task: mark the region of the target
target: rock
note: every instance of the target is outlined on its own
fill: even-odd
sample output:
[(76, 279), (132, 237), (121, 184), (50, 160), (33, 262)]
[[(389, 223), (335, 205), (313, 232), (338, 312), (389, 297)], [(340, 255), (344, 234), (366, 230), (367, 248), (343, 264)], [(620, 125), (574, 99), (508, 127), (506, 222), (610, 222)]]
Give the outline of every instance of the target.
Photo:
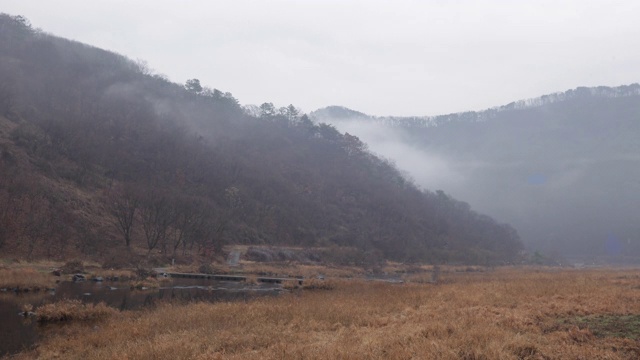
[(101, 282), (105, 280), (101, 277), (94, 277), (93, 280), (95, 282)]
[(85, 281), (86, 279), (86, 277), (82, 274), (76, 274), (74, 275), (73, 275), (72, 279), (74, 282), (78, 282)]
[(58, 277), (62, 275), (62, 274), (61, 270), (57, 269), (56, 269), (52, 271), (52, 273), (54, 276), (58, 276)]

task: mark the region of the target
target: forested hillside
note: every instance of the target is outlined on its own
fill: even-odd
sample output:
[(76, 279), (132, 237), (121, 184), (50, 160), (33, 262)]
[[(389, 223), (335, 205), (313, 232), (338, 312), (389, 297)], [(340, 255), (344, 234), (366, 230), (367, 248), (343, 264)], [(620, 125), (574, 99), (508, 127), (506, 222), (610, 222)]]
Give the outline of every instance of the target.
[[(324, 109), (313, 113), (318, 119), (336, 124), (340, 128), (355, 132), (377, 126), (384, 130), (387, 141), (403, 144), (414, 159), (436, 158), (448, 174), (436, 179), (432, 174), (415, 177), (420, 184), (434, 186), (469, 201), (473, 207), (512, 224), (531, 249), (583, 259), (605, 257), (607, 261), (638, 261), (640, 257), (640, 229), (638, 225), (640, 176), (640, 84), (615, 87), (579, 88), (481, 111), (429, 117), (372, 117), (339, 107)], [(403, 169), (414, 174), (420, 165), (404, 164)], [(393, 157), (393, 152), (380, 151), (384, 155)]]
[(391, 162), (374, 156), (356, 136), (340, 133), (331, 125), (313, 123), (293, 106), (276, 110), (269, 102), (262, 105), (258, 116), (249, 115), (232, 95), (201, 85), (196, 78), (183, 85), (172, 83), (143, 64), (113, 53), (34, 30), (24, 18), (0, 14), (0, 248), (3, 253), (26, 257), (64, 258), (83, 254), (98, 258), (112, 257), (132, 247), (165, 256), (220, 253), (223, 244), (266, 244), (329, 248), (327, 254), (347, 254), (353, 263), (391, 259), (406, 261), (502, 263), (516, 260), (522, 246), (513, 228), (471, 210), (468, 205), (440, 192), (423, 191), (404, 178)]

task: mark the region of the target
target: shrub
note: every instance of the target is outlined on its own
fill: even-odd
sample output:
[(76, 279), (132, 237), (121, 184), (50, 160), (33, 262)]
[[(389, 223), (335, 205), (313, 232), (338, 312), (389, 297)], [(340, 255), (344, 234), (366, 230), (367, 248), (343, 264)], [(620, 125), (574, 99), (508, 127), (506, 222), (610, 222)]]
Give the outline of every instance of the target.
[(79, 300), (63, 300), (55, 303), (47, 304), (41, 306), (36, 309), (37, 319), (40, 322), (53, 322), (77, 320), (83, 321), (100, 319), (105, 318), (117, 312), (115, 309), (109, 307), (103, 303), (93, 304), (86, 304)]
[(200, 265), (197, 272), (207, 274), (212, 274), (215, 272), (214, 269), (210, 263), (205, 263), (201, 265)]

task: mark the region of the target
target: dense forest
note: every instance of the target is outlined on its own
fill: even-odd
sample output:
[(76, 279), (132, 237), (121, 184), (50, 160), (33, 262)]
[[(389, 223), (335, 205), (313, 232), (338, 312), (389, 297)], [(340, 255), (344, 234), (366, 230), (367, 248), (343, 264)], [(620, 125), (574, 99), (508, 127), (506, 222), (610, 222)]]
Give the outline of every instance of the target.
[[(514, 226), (529, 249), (571, 258), (578, 262), (589, 261), (640, 262), (640, 228), (638, 224), (640, 180), (640, 84), (632, 84), (618, 87), (583, 87), (513, 103), (483, 111), (427, 117), (374, 117), (341, 107), (328, 107), (309, 115), (360, 135), (355, 129), (365, 130), (375, 126), (384, 133), (387, 140), (403, 144), (415, 158), (437, 158), (451, 174), (435, 180), (430, 176), (416, 177), (418, 184), (443, 189), (454, 196), (463, 198), (474, 207)], [(377, 148), (371, 139), (361, 136), (373, 148)], [(392, 153), (380, 152), (392, 158)]]
[(103, 259), (123, 254), (133, 248), (158, 256), (172, 257), (193, 254), (219, 254), (225, 244), (284, 245), (327, 249), (327, 259), (357, 264), (386, 260), (495, 264), (517, 261), (523, 248), (515, 229), (471, 210), (468, 204), (457, 200), (443, 192), (424, 191), (405, 178), (390, 161), (373, 155), (360, 139), (326, 124), (315, 124), (293, 105), (279, 109), (266, 101), (255, 114), (242, 107), (232, 95), (203, 85), (195, 77), (182, 86), (149, 69), (145, 63), (34, 29), (24, 17), (2, 14), (0, 18), (0, 251), (20, 257), (66, 258), (79, 255)]

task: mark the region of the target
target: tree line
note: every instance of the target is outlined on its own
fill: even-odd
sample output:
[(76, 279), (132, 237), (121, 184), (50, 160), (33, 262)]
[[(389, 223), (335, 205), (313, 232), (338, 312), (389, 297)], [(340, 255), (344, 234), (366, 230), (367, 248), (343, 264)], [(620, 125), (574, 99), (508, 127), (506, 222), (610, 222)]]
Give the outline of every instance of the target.
[[(101, 255), (134, 246), (169, 256), (201, 252), (219, 252), (224, 244), (263, 244), (354, 248), (372, 258), (411, 261), (496, 263), (515, 260), (522, 246), (514, 230), (474, 211), (446, 195), (420, 189), (398, 171), (391, 161), (375, 156), (356, 136), (341, 133), (328, 124), (316, 124), (293, 105), (278, 109), (270, 102), (263, 103), (255, 114), (244, 109), (232, 95), (203, 85), (194, 77), (183, 85), (172, 83), (143, 63), (131, 61), (126, 57), (35, 30), (22, 18), (0, 14), (0, 75), (7, 85), (0, 91), (3, 119), (1, 164), (3, 172), (0, 194), (6, 201), (0, 212), (6, 248), (31, 256), (49, 247), (61, 256), (73, 252)], [(46, 227), (27, 230), (23, 222)], [(21, 181), (30, 178), (28, 187)]]

